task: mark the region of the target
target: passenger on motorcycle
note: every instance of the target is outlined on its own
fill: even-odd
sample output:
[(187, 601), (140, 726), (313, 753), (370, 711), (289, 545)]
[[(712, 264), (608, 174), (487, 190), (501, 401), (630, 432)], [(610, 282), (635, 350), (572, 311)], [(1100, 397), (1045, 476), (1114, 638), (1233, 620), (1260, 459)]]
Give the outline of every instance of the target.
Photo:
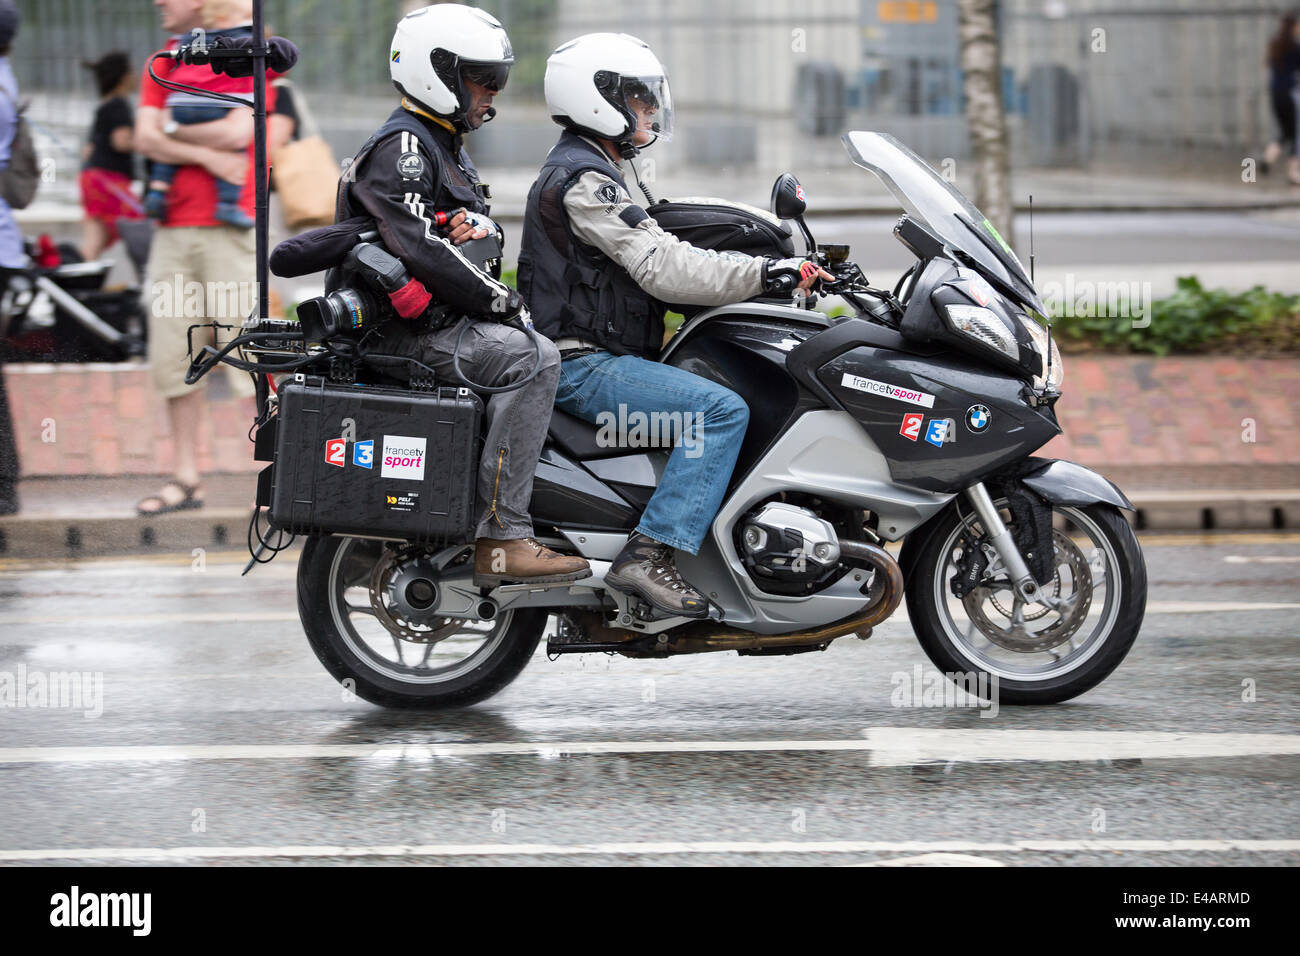
[[(487, 191), (463, 148), (463, 136), (496, 115), (491, 101), (504, 85), (514, 59), (506, 33), (498, 21), (482, 11), (457, 4), (438, 4), (415, 10), (399, 22), (390, 49), (390, 75), (403, 100), (366, 145), (340, 183), (337, 220), (366, 215), (375, 219), (385, 247), (400, 259), (416, 281), (395, 296), (393, 305), (407, 321), (392, 321), (381, 330), (385, 352), (413, 357), (451, 379), (453, 354), (464, 323), (472, 323), (460, 348), (460, 365), (470, 380), (493, 388), (521, 380), (541, 361), (537, 376), (516, 390), (493, 394), (487, 404), (488, 433), (481, 455), (478, 492), (483, 514), (476, 530), (475, 583), (481, 587), (513, 582), (569, 581), (591, 576), (586, 560), (554, 552), (535, 541), (529, 510), (534, 473), (547, 430), (560, 368), (556, 347), (543, 339), (539, 355), (530, 336), (518, 326), (529, 315), (519, 294), (474, 264), (456, 247), (500, 229), (488, 218)], [(431, 327), (428, 289), (463, 318), (445, 327)]]
[(805, 260), (759, 258), (698, 248), (667, 234), (629, 194), (621, 163), (659, 139), (671, 139), (673, 114), (666, 71), (646, 44), (626, 34), (586, 34), (559, 47), (549, 58), (543, 87), (550, 114), (565, 130), (545, 161), (528, 197), (518, 274), (520, 288), (538, 329), (556, 342), (562, 360), (555, 406), (595, 424), (601, 415), (679, 415), (694, 426), (690, 442), (679, 438), (639, 523), (604, 578), (610, 587), (639, 597), (661, 612), (692, 617), (708, 616), (708, 601), (677, 572), (674, 550), (697, 553), (720, 506), (745, 434), (749, 413), (745, 402), (731, 390), (694, 374), (655, 361), (663, 344), (663, 301), (709, 305), (745, 300), (778, 288), (809, 288), (818, 278), (833, 278)]

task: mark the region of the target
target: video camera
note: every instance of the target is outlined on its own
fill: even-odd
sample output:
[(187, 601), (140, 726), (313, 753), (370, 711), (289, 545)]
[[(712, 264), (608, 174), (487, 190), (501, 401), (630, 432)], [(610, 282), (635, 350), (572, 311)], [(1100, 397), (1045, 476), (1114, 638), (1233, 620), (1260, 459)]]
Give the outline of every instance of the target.
[[(448, 324), (451, 312), (443, 305), (432, 305), (428, 291), (413, 278), (398, 258), (383, 247), (373, 220), (359, 217), (306, 232), (279, 244), (270, 257), (270, 267), (276, 275), (289, 278), (328, 270), (326, 294), (299, 303), (298, 316), (306, 341), (323, 342), (340, 333), (359, 333), (397, 316), (409, 319), (418, 317), (432, 330)], [(460, 252), (489, 274), (499, 275), (502, 250), (498, 236), (490, 233), (487, 237), (461, 245)]]

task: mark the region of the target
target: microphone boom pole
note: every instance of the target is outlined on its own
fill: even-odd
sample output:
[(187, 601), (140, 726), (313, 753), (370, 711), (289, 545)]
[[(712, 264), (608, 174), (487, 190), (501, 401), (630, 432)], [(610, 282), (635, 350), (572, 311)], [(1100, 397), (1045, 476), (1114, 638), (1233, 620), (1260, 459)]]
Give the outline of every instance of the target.
[[(255, 206), (255, 252), (257, 293), (258, 297), (257, 318), (258, 323), (269, 318), (268, 260), (269, 192), (268, 176), (266, 116), (266, 65), (268, 50), (264, 20), (264, 0), (253, 0), (253, 79)], [(259, 421), (266, 415), (269, 389), (266, 374), (254, 375), (257, 415)]]

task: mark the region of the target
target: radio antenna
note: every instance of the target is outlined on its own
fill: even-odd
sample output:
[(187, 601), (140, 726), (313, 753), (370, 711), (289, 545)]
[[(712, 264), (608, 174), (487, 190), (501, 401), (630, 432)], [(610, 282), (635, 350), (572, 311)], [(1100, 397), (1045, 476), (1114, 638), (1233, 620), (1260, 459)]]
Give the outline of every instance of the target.
[(1032, 193), (1029, 196), (1029, 240), (1030, 252), (1029, 256), (1030, 260), (1031, 284), (1035, 282), (1034, 269), (1034, 252), (1033, 229), (1033, 208)]
[[(1046, 348), (1047, 352), (1044, 379), (1045, 387), (1050, 382), (1052, 363), (1052, 322), (1050, 314), (1044, 314), (1047, 336)], [(1035, 259), (1033, 233), (1033, 201), (1032, 194), (1029, 194), (1029, 232), (1031, 285), (1036, 285), (1035, 278)]]

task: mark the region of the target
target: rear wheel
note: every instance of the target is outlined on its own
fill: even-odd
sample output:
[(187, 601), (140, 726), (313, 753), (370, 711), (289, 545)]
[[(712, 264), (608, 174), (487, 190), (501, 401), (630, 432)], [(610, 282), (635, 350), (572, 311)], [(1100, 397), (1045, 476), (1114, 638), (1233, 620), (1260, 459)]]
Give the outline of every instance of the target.
[(449, 550), (436, 555), (395, 542), (332, 536), (308, 539), (298, 566), (298, 607), (309, 644), (325, 668), (347, 688), (369, 702), (391, 708), (435, 709), (473, 704), (499, 692), (520, 674), (535, 650), (547, 622), (544, 610), (505, 610), (489, 621), (439, 618), (422, 609), (436, 605), (439, 572), (473, 559), (471, 549)]
[[(1119, 665), (1135, 641), (1144, 616), (1147, 586), (1145, 565), (1134, 533), (1118, 510), (1105, 504), (1079, 508), (1054, 505), (1054, 575), (1040, 590), (1047, 602), (1027, 604), (1019, 598), (975, 514), (959, 518), (955, 510), (946, 515), (918, 554), (906, 589), (909, 614), (920, 644), (935, 665), (949, 675), (983, 674), (997, 678), (997, 700), (1010, 704), (1048, 704), (1070, 699), (1097, 685)], [(955, 597), (950, 584), (969, 560), (972, 548), (981, 549), (989, 560), (978, 585), (962, 598)], [(999, 506), (1004, 521), (1010, 524), (1010, 512)]]

